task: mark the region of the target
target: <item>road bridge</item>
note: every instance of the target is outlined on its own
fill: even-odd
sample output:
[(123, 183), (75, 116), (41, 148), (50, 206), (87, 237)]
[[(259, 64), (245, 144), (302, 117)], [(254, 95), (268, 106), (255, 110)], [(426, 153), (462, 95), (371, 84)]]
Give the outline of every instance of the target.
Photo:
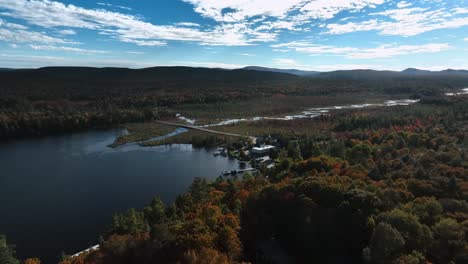
[(249, 138), (255, 145), (257, 138), (253, 136), (249, 136), (238, 134), (225, 132), (217, 131), (209, 129), (202, 127), (185, 124), (157, 120), (156, 123), (158, 123), (171, 126), (181, 127), (189, 129), (196, 130), (208, 133), (236, 137), (245, 138)]

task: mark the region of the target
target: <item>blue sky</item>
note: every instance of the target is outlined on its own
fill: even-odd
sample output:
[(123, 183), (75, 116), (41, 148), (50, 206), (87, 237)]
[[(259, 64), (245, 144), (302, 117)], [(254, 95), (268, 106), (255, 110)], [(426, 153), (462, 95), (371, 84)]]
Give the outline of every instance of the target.
[(84, 0), (0, 0), (0, 67), (23, 68), (49, 66), (119, 66), (135, 68), (168, 65), (234, 68), (250, 65), (323, 71), (361, 68), (400, 70), (410, 67), (434, 70), (451, 68), (468, 70), (468, 0), (421, 0), (417, 1), (383, 0), (102, 0), (95, 1)]

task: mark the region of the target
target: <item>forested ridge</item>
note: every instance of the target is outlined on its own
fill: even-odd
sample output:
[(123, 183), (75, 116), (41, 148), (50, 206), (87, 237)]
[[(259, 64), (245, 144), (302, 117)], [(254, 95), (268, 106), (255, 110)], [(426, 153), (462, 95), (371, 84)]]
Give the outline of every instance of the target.
[(468, 106), (466, 97), (426, 100), (412, 106), (359, 110), (335, 113), (316, 120), (320, 132), (299, 136), (276, 135), (282, 147), (277, 153), (271, 153), (277, 160), (277, 165), (271, 169), (264, 168), (253, 175), (247, 174), (242, 178), (220, 178), (212, 182), (197, 178), (187, 192), (179, 196), (173, 204), (165, 205), (158, 197), (142, 209), (132, 209), (125, 213), (114, 216), (107, 231), (103, 233), (98, 249), (72, 258), (63, 258), (62, 264), (93, 263), (97, 264), (152, 263), (381, 263), (389, 264), (468, 263), (468, 164), (466, 159), (468, 144)]
[(46, 135), (92, 128), (117, 126), (123, 123), (146, 121), (159, 118), (167, 114), (163, 109), (183, 104), (212, 104), (221, 102), (250, 100), (258, 98), (268, 98), (277, 94), (289, 96), (327, 96), (346, 97), (373, 94), (420, 97), (435, 95), (464, 87), (468, 81), (468, 74), (443, 74), (439, 73), (434, 76), (427, 76), (392, 74), (374, 71), (350, 71), (329, 73), (302, 77), (284, 73), (249, 70), (232, 70), (180, 67), (159, 67), (143, 69), (67, 67), (48, 67), (37, 69), (5, 70), (0, 72), (0, 139), (28, 136)]
[[(151, 120), (167, 114), (160, 108), (182, 103), (197, 102), (201, 100), (206, 102), (233, 99), (245, 99), (256, 91), (257, 86), (265, 88), (267, 80), (273, 84), (296, 78), (290, 75), (274, 73), (260, 73), (248, 71), (233, 71), (179, 67), (165, 67), (136, 70), (117, 68), (50, 67), (49, 68), (0, 71), (0, 139), (75, 131), (92, 128), (110, 127), (129, 122), (138, 122)], [(221, 96), (218, 91), (224, 91)], [(246, 90), (250, 93), (243, 94)]]

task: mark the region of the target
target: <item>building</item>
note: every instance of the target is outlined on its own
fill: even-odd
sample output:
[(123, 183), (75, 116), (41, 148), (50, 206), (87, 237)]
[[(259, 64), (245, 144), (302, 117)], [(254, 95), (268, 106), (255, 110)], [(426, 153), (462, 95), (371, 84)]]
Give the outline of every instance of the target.
[(260, 155), (269, 153), (270, 150), (275, 149), (275, 146), (267, 145), (262, 145), (259, 147), (253, 147), (251, 151), (252, 154), (255, 155)]

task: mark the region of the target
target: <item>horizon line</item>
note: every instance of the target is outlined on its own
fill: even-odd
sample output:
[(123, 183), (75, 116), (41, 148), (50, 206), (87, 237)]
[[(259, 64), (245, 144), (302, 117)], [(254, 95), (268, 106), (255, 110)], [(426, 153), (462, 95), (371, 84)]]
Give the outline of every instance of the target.
[(285, 70), (308, 72), (315, 72), (322, 73), (340, 71), (354, 71), (365, 70), (383, 72), (387, 71), (394, 72), (403, 72), (407, 70), (413, 70), (435, 72), (450, 71), (468, 71), (468, 69), (460, 68), (440, 67), (440, 70), (429, 69), (420, 67), (408, 67), (400, 70), (392, 69), (367, 68), (365, 67), (361, 68), (357, 67), (355, 68), (343, 69), (317, 70), (309, 68), (305, 69), (298, 67), (299, 68), (290, 67), (292, 68), (284, 67), (286, 68), (252, 65), (248, 65), (241, 67), (219, 67), (199, 66), (181, 65), (166, 65), (144, 66), (140, 67), (118, 66), (96, 66), (74, 65), (52, 65), (36, 67), (4, 67), (0, 66), (0, 70), (34, 70), (48, 68), (87, 68), (104, 69), (108, 68), (121, 69), (138, 70), (156, 68), (172, 68), (181, 67), (199, 69), (210, 69), (233, 70), (256, 70), (254, 69), (245, 69), (254, 67), (273, 70)]

